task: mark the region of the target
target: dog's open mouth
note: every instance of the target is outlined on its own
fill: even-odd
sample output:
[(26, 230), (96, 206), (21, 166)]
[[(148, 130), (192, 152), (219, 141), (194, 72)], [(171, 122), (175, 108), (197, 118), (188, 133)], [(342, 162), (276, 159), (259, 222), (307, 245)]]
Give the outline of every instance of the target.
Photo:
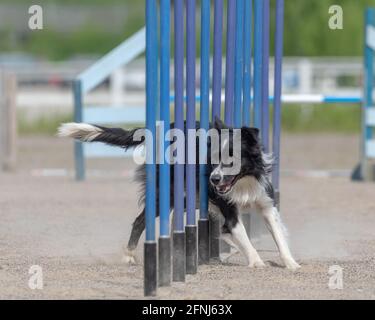
[(220, 184), (215, 187), (217, 192), (222, 195), (224, 195), (228, 193), (232, 190), (233, 186), (234, 185), (236, 181), (235, 176), (230, 179)]

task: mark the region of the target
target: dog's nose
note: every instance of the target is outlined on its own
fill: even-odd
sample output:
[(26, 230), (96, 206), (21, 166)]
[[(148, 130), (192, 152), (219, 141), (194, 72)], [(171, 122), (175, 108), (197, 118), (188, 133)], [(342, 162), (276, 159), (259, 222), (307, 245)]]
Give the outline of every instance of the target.
[(217, 174), (212, 174), (214, 175), (211, 175), (210, 179), (212, 184), (215, 185), (219, 184), (221, 180), (221, 175)]

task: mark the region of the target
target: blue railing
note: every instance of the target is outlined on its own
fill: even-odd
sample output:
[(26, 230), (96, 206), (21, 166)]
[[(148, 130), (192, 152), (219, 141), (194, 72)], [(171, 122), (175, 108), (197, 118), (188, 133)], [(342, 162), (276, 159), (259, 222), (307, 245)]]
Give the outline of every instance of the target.
[[(113, 73), (116, 69), (127, 64), (135, 59), (145, 51), (145, 28), (143, 28), (136, 33), (117, 47), (104, 56), (87, 69), (77, 76), (73, 84), (74, 102), (74, 120), (77, 122), (86, 122), (100, 124), (120, 124), (144, 122), (145, 116), (145, 112), (144, 108), (131, 107), (109, 108), (105, 106), (101, 107), (84, 107), (84, 95), (94, 89)], [(76, 180), (85, 180), (85, 157), (109, 157), (124, 156), (124, 151), (107, 146), (94, 143), (84, 145), (80, 142), (75, 142), (75, 158)]]

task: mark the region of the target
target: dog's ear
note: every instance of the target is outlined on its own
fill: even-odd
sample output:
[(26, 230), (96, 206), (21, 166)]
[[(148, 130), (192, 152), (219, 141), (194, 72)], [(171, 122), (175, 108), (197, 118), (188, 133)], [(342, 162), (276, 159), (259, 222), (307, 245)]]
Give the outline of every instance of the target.
[(257, 144), (259, 141), (259, 129), (254, 127), (242, 127), (241, 130), (242, 138), (245, 139), (253, 144)]
[(217, 116), (215, 116), (214, 123), (214, 128), (219, 130), (227, 128), (227, 127), (221, 119)]

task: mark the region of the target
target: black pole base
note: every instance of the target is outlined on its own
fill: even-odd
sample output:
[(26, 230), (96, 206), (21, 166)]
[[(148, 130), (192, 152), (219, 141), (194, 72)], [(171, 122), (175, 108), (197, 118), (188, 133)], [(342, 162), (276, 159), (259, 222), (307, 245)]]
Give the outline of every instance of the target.
[(158, 270), (159, 278), (159, 287), (161, 287), (170, 286), (171, 282), (171, 241), (170, 237), (161, 237), (160, 236), (158, 244), (159, 256), (158, 262), (159, 260), (159, 266)]
[(155, 241), (144, 242), (144, 296), (156, 296), (157, 286), (157, 245)]
[(198, 263), (201, 264), (208, 264), (209, 262), (210, 256), (209, 235), (209, 220), (207, 219), (200, 219), (198, 222)]
[(173, 259), (172, 257), (173, 264), (172, 279), (176, 282), (184, 282), (185, 280), (186, 268), (186, 261), (185, 238), (185, 232), (181, 231), (180, 232), (176, 231), (174, 232), (173, 233)]
[(209, 220), (209, 226), (210, 246), (210, 258), (216, 260), (220, 260), (220, 222), (218, 217), (210, 217)]
[(197, 241), (197, 226), (195, 225), (188, 225), (185, 227), (186, 239), (186, 274), (197, 274), (198, 264)]

